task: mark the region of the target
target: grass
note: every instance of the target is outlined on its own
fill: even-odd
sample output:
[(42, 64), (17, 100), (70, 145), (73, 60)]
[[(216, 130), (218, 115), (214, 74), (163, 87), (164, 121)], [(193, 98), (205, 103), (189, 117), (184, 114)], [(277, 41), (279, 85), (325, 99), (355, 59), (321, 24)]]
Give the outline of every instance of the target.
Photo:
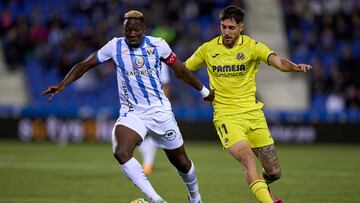
[[(105, 203), (109, 202), (128, 203), (133, 199), (143, 196), (122, 173), (112, 155), (110, 144), (70, 144), (66, 146), (61, 146), (51, 143), (25, 143), (14, 141), (6, 141), (0, 140), (0, 203), (53, 203), (57, 202), (92, 203)], [(305, 202), (316, 203), (355, 203), (360, 202), (359, 170), (360, 166), (360, 147), (356, 145), (278, 145), (278, 151), (283, 171), (282, 179), (271, 186), (272, 190), (286, 202), (293, 203), (301, 203)], [(200, 189), (205, 203), (230, 203), (234, 202), (257, 203), (244, 180), (239, 164), (224, 151), (218, 143), (212, 142), (194, 142), (188, 141), (186, 147), (189, 155), (196, 165), (196, 170), (200, 184)], [(181, 179), (167, 161), (163, 153), (158, 151), (155, 171), (149, 178), (156, 190), (170, 203), (186, 203), (186, 191)]]

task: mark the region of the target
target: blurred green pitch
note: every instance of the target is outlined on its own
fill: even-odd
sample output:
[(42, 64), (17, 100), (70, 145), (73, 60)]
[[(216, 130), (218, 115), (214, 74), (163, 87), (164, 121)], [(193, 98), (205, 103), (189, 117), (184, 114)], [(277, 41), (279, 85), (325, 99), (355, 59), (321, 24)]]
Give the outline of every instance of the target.
[[(0, 203), (56, 203), (64, 202), (83, 203), (110, 203), (114, 202), (123, 203), (128, 203), (133, 199), (143, 196), (121, 172), (112, 154), (110, 144), (70, 144), (66, 146), (61, 146), (51, 143), (26, 143), (0, 140)], [(301, 203), (305, 202), (316, 203), (360, 203), (360, 145), (278, 145), (278, 151), (283, 171), (282, 180), (270, 186), (275, 194), (283, 199), (285, 203)], [(195, 164), (200, 185), (200, 189), (205, 203), (256, 203), (245, 182), (239, 164), (228, 155), (217, 142), (197, 142), (187, 141), (186, 145), (188, 154)], [(155, 171), (149, 178), (157, 191), (170, 203), (186, 203), (186, 192), (183, 184), (176, 172), (167, 161), (162, 151), (158, 150)]]

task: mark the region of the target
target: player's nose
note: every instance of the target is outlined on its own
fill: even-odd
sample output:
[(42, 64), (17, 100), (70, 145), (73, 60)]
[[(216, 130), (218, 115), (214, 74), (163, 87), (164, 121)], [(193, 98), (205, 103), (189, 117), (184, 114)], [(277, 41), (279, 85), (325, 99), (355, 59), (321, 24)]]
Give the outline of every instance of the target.
[(230, 29), (225, 29), (224, 32), (225, 36), (230, 36)]
[(136, 31), (131, 31), (130, 34), (131, 37), (135, 37), (136, 35)]

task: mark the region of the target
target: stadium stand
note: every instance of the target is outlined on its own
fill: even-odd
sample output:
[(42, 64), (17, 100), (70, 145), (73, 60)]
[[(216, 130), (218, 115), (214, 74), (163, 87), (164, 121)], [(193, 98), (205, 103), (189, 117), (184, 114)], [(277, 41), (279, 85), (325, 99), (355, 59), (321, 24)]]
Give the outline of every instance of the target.
[[(309, 94), (309, 86), (306, 80), (306, 74), (288, 73), (284, 74), (261, 62), (259, 71), (257, 74), (257, 90), (258, 98), (266, 104), (263, 108), (275, 110), (306, 110), (309, 108), (310, 104), (308, 96)], [(281, 3), (278, 1), (272, 1), (252, 0), (247, 2), (247, 11), (245, 20), (246, 25), (246, 29), (250, 36), (257, 40), (266, 44), (277, 54), (288, 57), (288, 41), (285, 32), (285, 23), (283, 19)], [(257, 6), (261, 4), (263, 6)]]
[(311, 96), (312, 110), (317, 111), (336, 112), (340, 112), (344, 110), (359, 110), (360, 106), (360, 102), (359, 98), (360, 92), (360, 6), (359, 1), (342, 1), (338, 0), (328, 1), (301, 1), (283, 0), (284, 18), (286, 25), (286, 29), (290, 47), (289, 48), (292, 59), (296, 62), (305, 61), (309, 61), (313, 66), (313, 70), (311, 74)]
[[(99, 48), (115, 35), (121, 35), (122, 17), (125, 10), (138, 9), (144, 12), (145, 16), (152, 16), (147, 21), (149, 34), (161, 33), (182, 60), (186, 59), (203, 41), (208, 40), (218, 34), (218, 14), (221, 8), (232, 3), (245, 7), (245, 1), (204, 1), (160, 1), (119, 1), (85, 0), (77, 1), (65, 0), (61, 1), (51, 0), (45, 1), (37, 0), (31, 1), (0, 1), (0, 34), (5, 60), (9, 71), (24, 68), (29, 95), (29, 102), (21, 112), (22, 115), (45, 116), (50, 113), (65, 116), (89, 116), (100, 113), (116, 116), (118, 104), (113, 64), (103, 64), (101, 68), (97, 68), (59, 95), (50, 103), (39, 93), (47, 86), (62, 79), (65, 73), (78, 61)], [(305, 1), (280, 0), (283, 11), (283, 18), (286, 28), (289, 54), (295, 62), (309, 62), (314, 66), (309, 78), (311, 85), (310, 111), (303, 111), (290, 114), (286, 111), (269, 111), (270, 119), (296, 119), (313, 120), (314, 117), (326, 120), (328, 113), (339, 113), (334, 117), (342, 117), (351, 114), (350, 119), (360, 120), (359, 106), (360, 71), (359, 67), (360, 49), (360, 17), (359, 2), (350, 0), (346, 1), (334, 0), (329, 3), (321, 0)], [(172, 103), (175, 111), (180, 119), (211, 119), (211, 106), (203, 102), (197, 92), (176, 80), (172, 80), (171, 84), (174, 89), (180, 90), (173, 93)], [(207, 81), (206, 71), (200, 71), (196, 74), (205, 82)], [(18, 113), (14, 110), (5, 110), (2, 106), (0, 113), (4, 115)]]
[(20, 69), (16, 71), (8, 71), (6, 68), (7, 66), (4, 59), (3, 49), (0, 49), (0, 88), (1, 86), (0, 93), (0, 106), (10, 105), (16, 107), (20, 107), (26, 105), (27, 103), (28, 96), (26, 88), (26, 81), (23, 79), (25, 78), (24, 71)]

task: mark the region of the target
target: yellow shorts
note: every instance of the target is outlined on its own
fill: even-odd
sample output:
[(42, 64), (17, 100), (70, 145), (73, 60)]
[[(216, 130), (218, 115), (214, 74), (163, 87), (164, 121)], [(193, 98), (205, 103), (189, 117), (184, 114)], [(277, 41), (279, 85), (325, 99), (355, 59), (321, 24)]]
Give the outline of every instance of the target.
[(263, 111), (260, 109), (247, 112), (236, 115), (226, 116), (214, 119), (214, 124), (219, 137), (224, 147), (228, 148), (239, 141), (246, 140), (252, 148), (262, 147), (275, 143), (270, 133)]

